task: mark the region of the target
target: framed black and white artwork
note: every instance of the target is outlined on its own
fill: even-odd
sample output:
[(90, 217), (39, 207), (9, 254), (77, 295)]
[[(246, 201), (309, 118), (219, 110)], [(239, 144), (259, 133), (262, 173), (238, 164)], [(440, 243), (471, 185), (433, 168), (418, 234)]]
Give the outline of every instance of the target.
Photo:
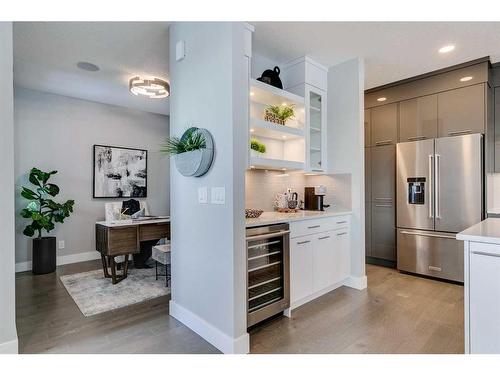
[(146, 150), (100, 145), (94, 145), (93, 150), (94, 167), (93, 188), (93, 198), (118, 198), (147, 197), (147, 150)]

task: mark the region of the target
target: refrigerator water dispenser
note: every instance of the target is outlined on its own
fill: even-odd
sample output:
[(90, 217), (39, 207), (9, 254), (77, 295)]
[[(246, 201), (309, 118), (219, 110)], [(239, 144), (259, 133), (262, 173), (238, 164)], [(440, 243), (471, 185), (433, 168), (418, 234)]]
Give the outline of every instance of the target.
[(425, 204), (424, 195), (425, 197), (425, 185), (426, 177), (413, 177), (411, 178), (407, 178), (408, 190), (408, 204), (417, 204), (421, 205)]

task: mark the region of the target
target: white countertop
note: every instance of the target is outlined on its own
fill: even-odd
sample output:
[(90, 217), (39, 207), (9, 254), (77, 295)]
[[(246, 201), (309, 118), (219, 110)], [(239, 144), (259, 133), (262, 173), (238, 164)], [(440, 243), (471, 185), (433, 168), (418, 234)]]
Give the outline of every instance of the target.
[(267, 211), (263, 212), (261, 216), (257, 218), (246, 218), (246, 226), (250, 227), (280, 223), (313, 219), (325, 217), (331, 217), (345, 215), (350, 215), (353, 211), (310, 211), (300, 210), (295, 213), (282, 213), (274, 211), (273, 212)]
[(106, 221), (102, 221), (95, 223), (101, 225), (108, 227), (116, 227), (125, 226), (138, 225), (153, 224), (170, 222), (170, 217), (168, 216), (164, 216), (153, 219), (145, 220), (128, 220)]
[(476, 224), (457, 234), (456, 238), (459, 240), (485, 243), (500, 244), (500, 218), (489, 218), (477, 224)]
[(487, 210), (487, 213), (490, 214), (500, 214), (500, 207), (493, 207), (495, 208), (491, 208)]

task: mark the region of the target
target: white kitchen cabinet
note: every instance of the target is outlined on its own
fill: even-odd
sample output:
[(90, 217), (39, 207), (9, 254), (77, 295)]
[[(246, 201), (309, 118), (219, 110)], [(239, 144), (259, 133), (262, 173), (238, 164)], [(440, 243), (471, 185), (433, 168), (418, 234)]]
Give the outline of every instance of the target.
[(312, 294), (313, 292), (313, 260), (312, 256), (313, 250), (313, 240), (312, 236), (308, 236), (305, 238), (296, 238), (291, 241), (290, 274), (293, 275), (293, 280), (291, 277), (291, 282), (290, 295), (291, 301), (298, 301)]
[(470, 336), (470, 353), (485, 354), (500, 353), (500, 283), (498, 282), (500, 273), (500, 245), (471, 243), (469, 271), (469, 304), (470, 324), (469, 328)]
[(309, 172), (315, 172), (322, 173), (326, 171), (327, 167), (327, 136), (326, 134), (327, 130), (326, 105), (327, 101), (326, 96), (326, 92), (318, 89), (310, 85), (305, 85), (306, 123), (306, 128), (309, 132), (306, 135), (306, 170)]
[[(349, 220), (343, 217), (299, 222), (291, 226), (290, 273), (290, 284), (291, 306), (295, 308), (340, 286), (350, 276), (350, 253)], [(308, 228), (312, 231), (322, 227), (336, 229), (304, 235), (304, 231), (299, 230), (303, 227)], [(299, 237), (294, 237), (298, 233), (303, 234)]]

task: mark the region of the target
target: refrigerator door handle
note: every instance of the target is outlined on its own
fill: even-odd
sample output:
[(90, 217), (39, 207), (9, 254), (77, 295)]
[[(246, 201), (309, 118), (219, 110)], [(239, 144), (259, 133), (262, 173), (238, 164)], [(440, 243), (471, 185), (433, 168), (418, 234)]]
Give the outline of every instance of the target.
[(440, 159), (441, 155), (439, 154), (435, 154), (435, 192), (434, 196), (435, 202), (435, 215), (436, 219), (441, 219), (440, 212)]
[(454, 235), (438, 234), (432, 233), (428, 233), (408, 231), (403, 230), (399, 232), (402, 233), (400, 234), (419, 236), (430, 237), (437, 238), (452, 239), (456, 239), (456, 236)]
[(429, 218), (433, 218), (433, 168), (433, 161), (434, 157), (431, 153), (429, 156), (429, 206)]

